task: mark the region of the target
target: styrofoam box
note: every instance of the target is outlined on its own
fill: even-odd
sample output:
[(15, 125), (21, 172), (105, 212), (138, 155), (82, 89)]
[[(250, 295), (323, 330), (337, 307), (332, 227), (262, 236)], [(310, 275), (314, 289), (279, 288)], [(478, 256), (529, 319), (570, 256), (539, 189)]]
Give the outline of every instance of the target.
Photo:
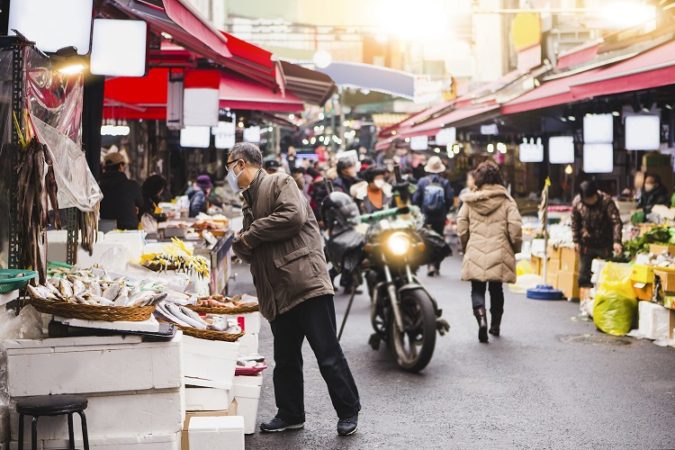
[(237, 414), (243, 417), (244, 421), (244, 434), (254, 434), (256, 427), (256, 423), (261, 389), (263, 378), (261, 374), (257, 376), (236, 376), (233, 385), (233, 391), (237, 404)]
[(193, 417), (189, 423), (188, 436), (190, 449), (199, 450), (242, 450), (245, 448), (244, 429), (244, 419), (239, 416), (218, 416), (216, 417)]
[(191, 387), (189, 386), (185, 388), (186, 411), (210, 411), (227, 410), (230, 406), (232, 399), (231, 390), (213, 388)]
[(661, 305), (645, 301), (639, 301), (639, 333), (649, 339), (667, 339), (669, 335), (669, 317), (670, 311)]
[(184, 384), (203, 387), (209, 387), (223, 389), (231, 389), (235, 371), (239, 348), (239, 343), (235, 342), (214, 341), (184, 336), (183, 343)]
[[(184, 418), (184, 388), (175, 388), (164, 390), (153, 390), (120, 394), (88, 396), (88, 406), (85, 412), (87, 419), (89, 435), (91, 439), (102, 439), (108, 437), (117, 437), (140, 436), (147, 434), (167, 435), (181, 431)], [(39, 435), (41, 439), (53, 440), (66, 439), (68, 435), (67, 422), (66, 416), (39, 418)], [(15, 411), (11, 413), (11, 431), (13, 440), (18, 439), (18, 415)], [(74, 419), (76, 433), (80, 433), (81, 428), (78, 416)], [(30, 435), (30, 426), (24, 426), (24, 435), (27, 440)]]
[(101, 336), (58, 338), (39, 340), (19, 340), (5, 341), (3, 345), (7, 353), (8, 377), (8, 390), (11, 397), (53, 394), (86, 394), (178, 388), (182, 386), (182, 355), (181, 351), (182, 333), (177, 333), (173, 340), (166, 342), (143, 342), (139, 336)]
[(225, 315), (229, 319), (233, 319), (238, 320), (239, 317), (243, 317), (244, 321), (244, 333), (258, 334), (260, 332), (261, 324), (261, 316), (259, 312), (253, 312), (251, 313), (240, 314), (234, 315)]
[(256, 333), (245, 333), (237, 342), (239, 343), (239, 355), (244, 356), (254, 355), (259, 353), (259, 335)]
[[(181, 450), (181, 444), (180, 433), (173, 433), (164, 435), (148, 434), (138, 436), (95, 438), (89, 437), (90, 450)], [(46, 440), (40, 439), (38, 445), (38, 450), (51, 450), (68, 448), (68, 440)], [(82, 440), (76, 425), (75, 442), (75, 448), (83, 448)], [(18, 450), (18, 443), (14, 440), (10, 445), (11, 450)], [(28, 448), (30, 441), (24, 441), (24, 448)], [(38, 432), (41, 433), (41, 427)]]

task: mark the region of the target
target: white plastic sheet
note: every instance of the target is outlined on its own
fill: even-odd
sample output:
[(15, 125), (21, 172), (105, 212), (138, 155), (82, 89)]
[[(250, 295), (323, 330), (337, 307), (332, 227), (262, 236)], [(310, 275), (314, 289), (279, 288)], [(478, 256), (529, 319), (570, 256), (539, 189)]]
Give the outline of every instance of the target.
[(52, 154), (55, 175), (58, 187), (58, 202), (61, 209), (73, 207), (85, 212), (93, 211), (94, 207), (101, 201), (103, 195), (97, 182), (90, 170), (87, 163), (85, 154), (77, 143), (73, 141), (66, 135), (32, 115), (31, 116), (36, 134), (40, 142), (44, 143)]

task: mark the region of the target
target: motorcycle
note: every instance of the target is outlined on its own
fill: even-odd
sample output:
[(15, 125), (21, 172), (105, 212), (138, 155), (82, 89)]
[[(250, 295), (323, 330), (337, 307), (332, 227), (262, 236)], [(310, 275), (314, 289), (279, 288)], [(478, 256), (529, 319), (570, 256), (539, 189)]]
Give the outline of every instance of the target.
[[(409, 189), (396, 169), (398, 184), (393, 188), (398, 207), (366, 215), (360, 216), (355, 202), (345, 194), (337, 192), (330, 193), (322, 206), (324, 222), (328, 227), (329, 237), (326, 243), (326, 253), (334, 268), (333, 277), (339, 271), (352, 292), (340, 330), (341, 335), (350, 311), (356, 290), (365, 280), (371, 302), (371, 322), (374, 332), (368, 341), (373, 350), (379, 350), (382, 340), (386, 343), (399, 367), (409, 372), (418, 372), (424, 369), (431, 360), (435, 347), (437, 333), (444, 335), (449, 329), (449, 324), (444, 319), (435, 299), (416, 277), (418, 268), (428, 263), (430, 257), (438, 257), (438, 239), (434, 240), (433, 233), (422, 228), (423, 218), (417, 208), (409, 205)], [(365, 233), (358, 231), (359, 226), (366, 226)], [(430, 243), (437, 248), (428, 248)]]

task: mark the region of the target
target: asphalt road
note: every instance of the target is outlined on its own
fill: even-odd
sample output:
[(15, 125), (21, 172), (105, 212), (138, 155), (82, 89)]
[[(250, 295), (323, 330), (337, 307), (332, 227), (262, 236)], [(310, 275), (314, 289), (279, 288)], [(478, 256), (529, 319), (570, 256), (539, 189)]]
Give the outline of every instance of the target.
[[(459, 258), (451, 258), (444, 263), (442, 278), (421, 279), (436, 297), (452, 327), (449, 335), (439, 338), (431, 364), (420, 374), (408, 374), (397, 369), (384, 347), (375, 353), (366, 343), (370, 334), (367, 296), (357, 297), (341, 343), (359, 388), (363, 407), (357, 434), (344, 438), (337, 437), (335, 429), (337, 419), (310, 347), (305, 343), (305, 399), (307, 420), (305, 430), (273, 435), (256, 434), (246, 438), (246, 447), (252, 449), (410, 449), (456, 448), (657, 449), (675, 448), (675, 349), (658, 347), (650, 342), (607, 336), (597, 331), (592, 323), (578, 319), (578, 303), (533, 301), (507, 291), (501, 338), (492, 338), (488, 346), (477, 342), (477, 326), (470, 307), (469, 284), (459, 281)], [(267, 420), (276, 414), (271, 368), (266, 372), (257, 421)], [(261, 353), (273, 360), (271, 333), (264, 324), (261, 336)], [(236, 290), (252, 290), (246, 268), (240, 266)], [(338, 295), (336, 302), (339, 323), (348, 298)]]

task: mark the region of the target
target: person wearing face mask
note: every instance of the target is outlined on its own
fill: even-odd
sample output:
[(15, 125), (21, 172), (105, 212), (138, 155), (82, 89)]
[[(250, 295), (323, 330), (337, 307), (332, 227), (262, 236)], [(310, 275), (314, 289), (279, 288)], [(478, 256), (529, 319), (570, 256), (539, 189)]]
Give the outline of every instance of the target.
[(577, 252), (580, 256), (579, 287), (592, 287), (591, 278), (591, 272), (592, 260), (596, 258), (607, 259), (614, 253), (619, 254), (622, 250), (622, 223), (619, 211), (613, 199), (606, 193), (599, 191), (594, 181), (588, 180), (581, 183), (579, 189), (580, 193), (573, 199), (572, 210), (572, 229), (573, 239)]
[(662, 185), (660, 177), (657, 174), (645, 173), (643, 187), (638, 205), (638, 208), (642, 209), (645, 214), (650, 214), (655, 205), (669, 205), (668, 190)]
[(353, 185), (361, 181), (357, 175), (357, 170), (355, 162), (348, 158), (343, 158), (338, 161), (337, 166), (337, 177), (333, 182), (333, 186), (335, 190), (351, 195), (350, 193)]
[(364, 182), (360, 183), (352, 188), (353, 193), (356, 200), (362, 213), (367, 214), (373, 213), (391, 207), (392, 199), (392, 195), (391, 186), (386, 183), (385, 178), (385, 169), (378, 166), (371, 166), (363, 172)]
[(323, 239), (313, 212), (292, 177), (280, 173), (269, 175), (262, 169), (262, 155), (258, 147), (250, 143), (237, 143), (229, 152), (226, 164), (228, 182), (235, 192), (241, 192), (244, 199), (243, 212), (243, 228), (233, 241), (233, 250), (238, 257), (250, 265), (262, 315), (269, 321), (274, 339), (274, 353), (275, 365), (273, 377), (276, 404), (278, 409), (276, 416), (259, 427), (264, 432), (278, 432), (304, 428), (303, 370), (302, 343), (307, 339), (317, 359), (320, 371), (327, 385), (331, 400), (338, 416), (337, 433), (342, 436), (353, 434), (357, 430), (359, 412), (361, 407), (357, 388), (337, 338), (333, 287), (328, 274)]

